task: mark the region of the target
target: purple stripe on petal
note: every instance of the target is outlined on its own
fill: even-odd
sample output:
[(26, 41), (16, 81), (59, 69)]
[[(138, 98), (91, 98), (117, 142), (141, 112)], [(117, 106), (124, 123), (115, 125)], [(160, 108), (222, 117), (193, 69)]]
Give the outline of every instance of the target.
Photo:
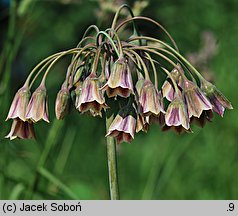
[(169, 120), (169, 123), (172, 125), (178, 125), (180, 122), (179, 112), (179, 108), (174, 108), (171, 112)]
[(218, 99), (214, 96), (211, 101), (213, 105), (213, 110), (221, 116), (223, 116), (225, 108), (223, 107), (219, 101), (220, 100), (216, 100)]

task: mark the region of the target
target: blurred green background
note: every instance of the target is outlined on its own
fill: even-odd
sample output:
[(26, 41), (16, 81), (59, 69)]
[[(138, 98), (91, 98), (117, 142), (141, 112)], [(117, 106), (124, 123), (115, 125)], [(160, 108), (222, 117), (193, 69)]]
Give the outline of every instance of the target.
[[(238, 0), (179, 0), (125, 1), (93, 0), (89, 1), (77, 0), (56, 0), (44, 1), (26, 0), (16, 1), (0, 0), (0, 139), (0, 199), (109, 199), (105, 138), (105, 123), (103, 119), (81, 115), (74, 111), (63, 121), (56, 121), (54, 115), (54, 101), (65, 75), (69, 59), (62, 59), (51, 73), (47, 82), (50, 111), (50, 124), (42, 122), (36, 125), (37, 141), (14, 140), (10, 141), (3, 138), (10, 129), (11, 122), (4, 122), (11, 102), (17, 89), (22, 85), (30, 70), (41, 60), (53, 53), (76, 46), (87, 26), (91, 24), (96, 24), (102, 29), (109, 27), (111, 19), (118, 5), (126, 2), (134, 9), (135, 13), (151, 17), (163, 24), (172, 35), (177, 43), (182, 54), (188, 56), (192, 53), (197, 53), (204, 48), (202, 36), (207, 31), (217, 44), (217, 51), (213, 58), (199, 66), (202, 71), (206, 70), (205, 76), (212, 77), (218, 87), (230, 100), (234, 106), (234, 111), (226, 111), (223, 119), (216, 115), (212, 123), (207, 124), (203, 130), (193, 125), (194, 133), (190, 134), (177, 135), (171, 131), (163, 133), (157, 125), (152, 126), (147, 134), (139, 133), (131, 144), (122, 143), (118, 149), (118, 159), (119, 179), (121, 199), (238, 199), (238, 144), (237, 79), (238, 47), (237, 43), (238, 33)], [(153, 26), (147, 25), (143, 21), (140, 28), (145, 35), (155, 30)], [(158, 37), (164, 39), (163, 33), (158, 31)]]

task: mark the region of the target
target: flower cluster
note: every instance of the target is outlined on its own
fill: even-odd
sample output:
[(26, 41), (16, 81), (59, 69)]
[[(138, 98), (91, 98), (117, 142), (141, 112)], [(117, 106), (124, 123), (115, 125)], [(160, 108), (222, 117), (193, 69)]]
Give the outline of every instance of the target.
[[(143, 131), (147, 132), (151, 124), (157, 122), (164, 131), (172, 128), (179, 133), (184, 131), (191, 132), (191, 123), (196, 123), (202, 127), (213, 118), (213, 111), (223, 117), (225, 108), (232, 109), (232, 105), (220, 91), (212, 84), (203, 78), (201, 74), (180, 54), (172, 37), (159, 23), (147, 17), (133, 17), (123, 20), (117, 25), (118, 11), (111, 27), (104, 31), (100, 31), (95, 25), (89, 27), (76, 48), (57, 53), (40, 62), (31, 72), (23, 86), (16, 94), (6, 120), (13, 119), (12, 129), (6, 137), (12, 139), (17, 138), (35, 138), (33, 124), (41, 120), (49, 122), (45, 81), (53, 65), (63, 56), (72, 55), (72, 59), (67, 71), (66, 76), (55, 102), (55, 113), (57, 119), (63, 119), (73, 107), (81, 113), (86, 113), (90, 115), (104, 117), (106, 112), (114, 113), (114, 119), (109, 126), (106, 136), (113, 136), (117, 143), (126, 142), (131, 142), (137, 132)], [(161, 28), (171, 41), (172, 45), (153, 37), (142, 36), (138, 30), (135, 20), (139, 20), (151, 22)], [(121, 28), (126, 26), (133, 21), (133, 35), (126, 38), (124, 34), (120, 33)], [(30, 91), (36, 79), (41, 72), (45, 72), (40, 85), (31, 95)], [(162, 84), (157, 83), (164, 77), (160, 74), (165, 72), (166, 78)]]

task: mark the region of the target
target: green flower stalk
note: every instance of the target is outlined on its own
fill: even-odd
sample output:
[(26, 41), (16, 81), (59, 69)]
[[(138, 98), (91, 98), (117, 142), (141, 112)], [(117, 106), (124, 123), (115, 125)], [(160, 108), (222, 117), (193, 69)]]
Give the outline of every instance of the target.
[[(171, 128), (180, 133), (183, 131), (190, 132), (193, 124), (197, 124), (201, 127), (212, 120), (214, 111), (223, 117), (225, 108), (232, 109), (232, 105), (220, 91), (212, 84), (204, 79), (200, 73), (183, 56), (179, 51), (174, 39), (162, 25), (149, 17), (135, 16), (128, 5), (122, 5), (116, 13), (111, 26), (105, 30), (100, 30), (96, 25), (90, 25), (76, 47), (52, 55), (44, 59), (31, 71), (24, 84), (15, 95), (6, 120), (12, 119), (13, 123), (10, 132), (6, 137), (12, 139), (19, 138), (23, 139), (34, 138), (34, 124), (41, 120), (49, 122), (46, 80), (54, 65), (62, 58), (68, 55), (72, 57), (65, 75), (65, 79), (61, 88), (57, 95), (55, 103), (55, 110), (56, 118), (61, 120), (67, 117), (73, 107), (82, 114), (87, 113), (94, 117), (100, 116), (106, 119), (106, 131), (107, 151), (110, 192), (111, 199), (119, 199), (118, 179), (116, 146), (124, 142), (131, 143), (135, 137), (135, 134), (141, 131), (146, 132), (153, 123), (159, 123), (162, 130), (166, 131)], [(157, 38), (149, 36), (142, 36), (138, 30), (141, 20), (145, 26), (145, 21), (154, 25), (168, 37), (169, 41), (163, 41)], [(118, 19), (123, 8), (127, 9), (131, 17), (123, 20), (118, 24)], [(132, 32), (128, 35), (122, 30), (131, 23), (133, 24)], [(35, 82), (39, 77), (43, 77), (40, 86), (34, 91), (33, 87)], [(34, 92), (30, 99), (30, 91)], [(162, 87), (157, 83), (163, 83)]]

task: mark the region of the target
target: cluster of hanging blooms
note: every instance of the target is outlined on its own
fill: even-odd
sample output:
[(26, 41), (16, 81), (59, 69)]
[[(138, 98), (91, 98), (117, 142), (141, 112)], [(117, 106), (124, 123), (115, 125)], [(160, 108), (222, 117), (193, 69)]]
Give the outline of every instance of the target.
[[(57, 95), (55, 106), (56, 119), (63, 119), (73, 107), (81, 113), (86, 113), (93, 116), (105, 117), (108, 111), (114, 113), (114, 118), (105, 135), (114, 137), (117, 143), (126, 142), (131, 142), (137, 132), (143, 131), (147, 132), (151, 124), (157, 122), (164, 131), (172, 128), (179, 133), (191, 131), (191, 124), (196, 123), (202, 127), (213, 118), (213, 113), (223, 116), (225, 108), (232, 109), (232, 105), (220, 91), (211, 83), (204, 79), (200, 73), (180, 54), (174, 41), (168, 32), (157, 22), (147, 17), (135, 17), (127, 6), (123, 5), (117, 12), (112, 23), (112, 26), (104, 31), (100, 31), (96, 25), (89, 26), (76, 48), (57, 53), (48, 57), (39, 63), (31, 72), (23, 85), (16, 94), (11, 105), (7, 118), (13, 120), (11, 131), (6, 137), (11, 139), (18, 138), (26, 139), (35, 137), (34, 124), (41, 120), (49, 122), (47, 92), (45, 81), (49, 72), (58, 60), (67, 55), (72, 55), (72, 59), (67, 70), (65, 79)], [(140, 21), (145, 21), (160, 28), (170, 40), (171, 45), (154, 37), (144, 36), (139, 32)], [(127, 8), (133, 17), (118, 21), (119, 14), (123, 8)], [(31, 94), (33, 84), (41, 73), (45, 73), (38, 88)], [(133, 23), (133, 33), (126, 38), (123, 31), (129, 23)]]

